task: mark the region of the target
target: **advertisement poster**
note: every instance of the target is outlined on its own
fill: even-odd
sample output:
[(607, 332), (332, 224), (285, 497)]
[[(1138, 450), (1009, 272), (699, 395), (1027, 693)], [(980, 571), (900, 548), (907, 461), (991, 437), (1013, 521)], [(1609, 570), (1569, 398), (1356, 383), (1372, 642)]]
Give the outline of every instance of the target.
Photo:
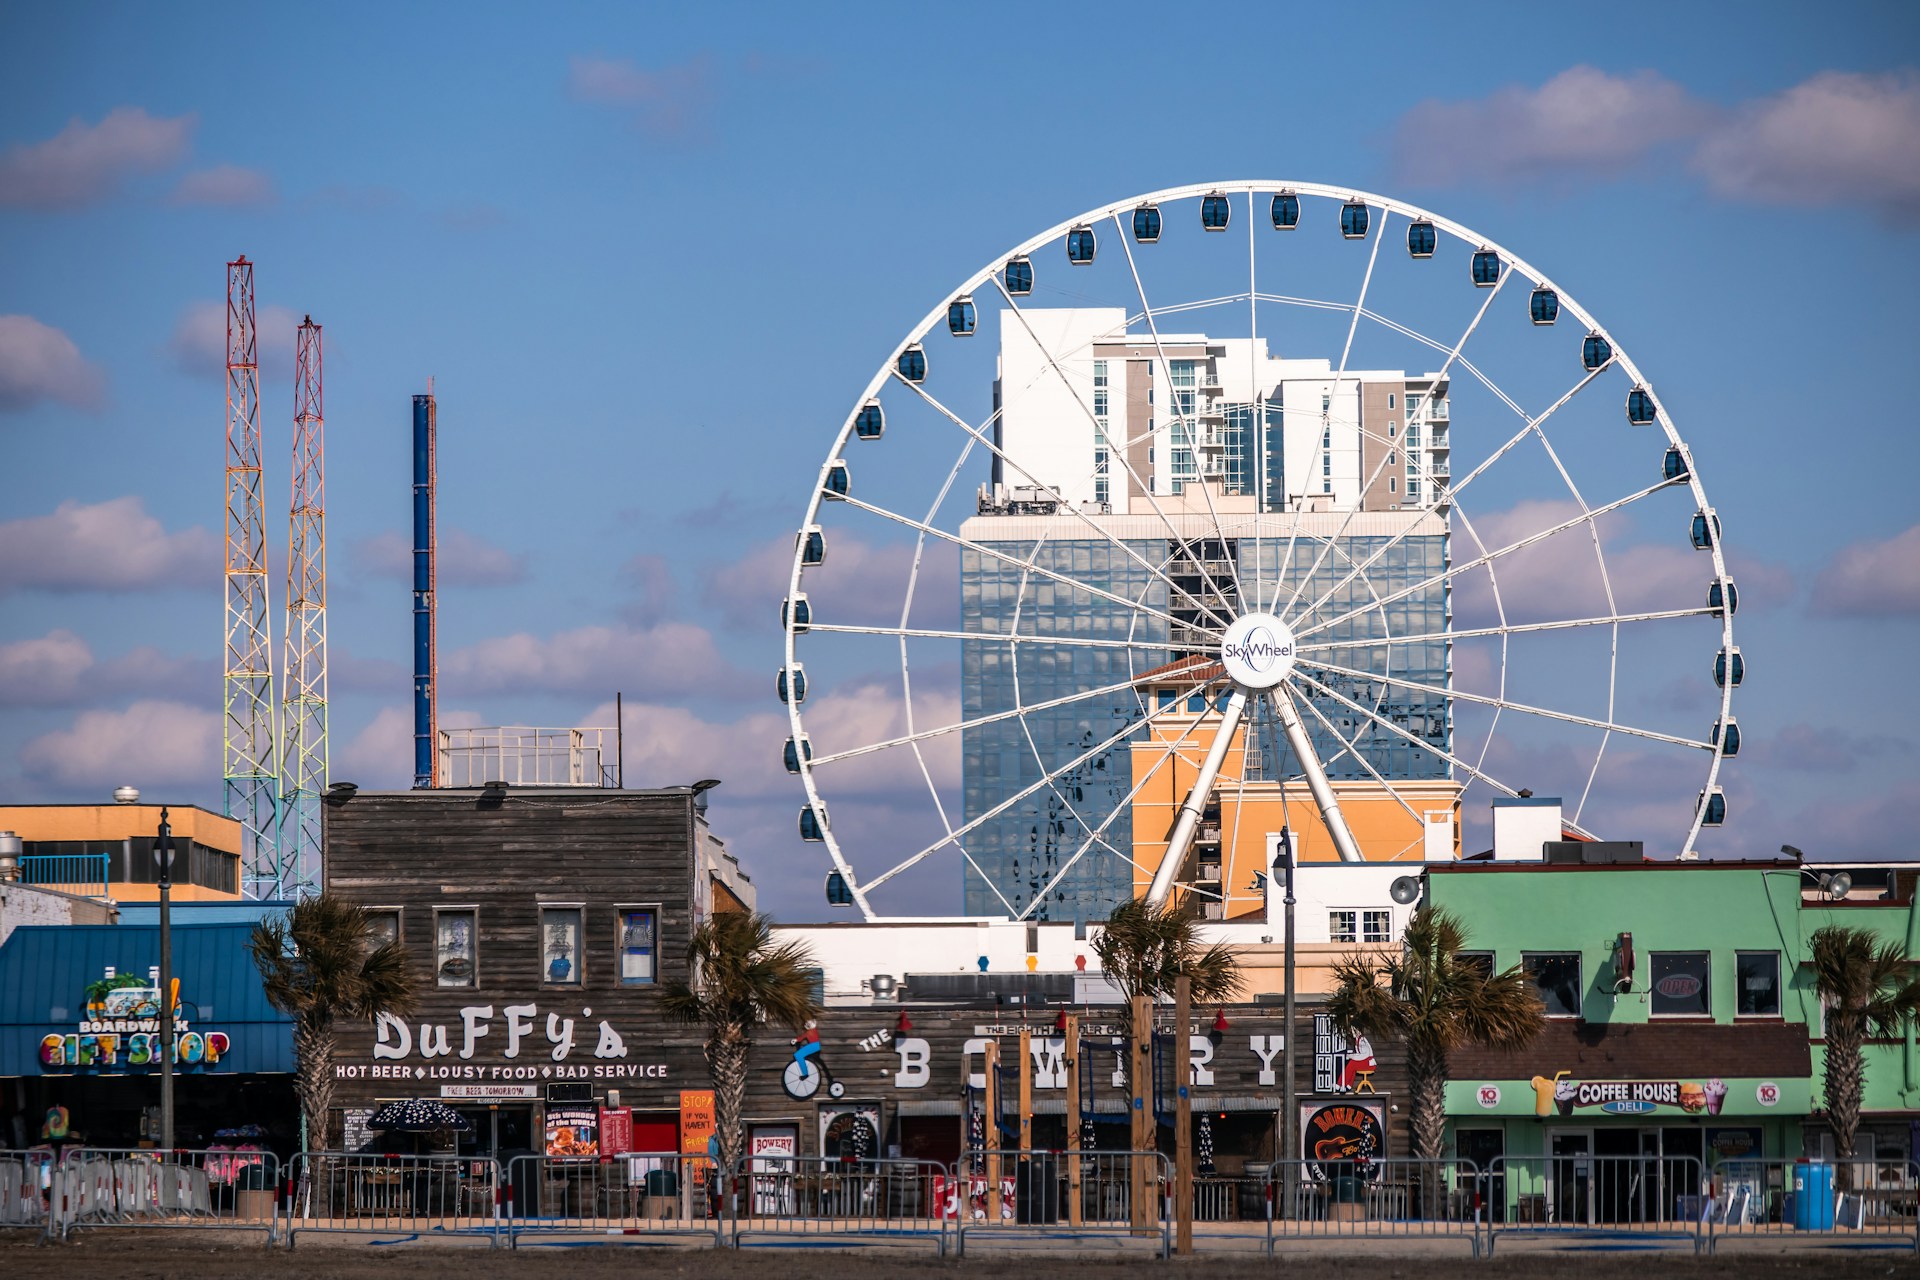
[(1387, 1156), (1384, 1103), (1340, 1101), (1307, 1101), (1301, 1104), (1301, 1158), (1309, 1162), (1310, 1175), (1321, 1182), (1336, 1176), (1372, 1176), (1371, 1163)]
[(595, 1157), (599, 1154), (598, 1141), (598, 1109), (592, 1105), (549, 1103), (545, 1112), (545, 1152), (547, 1156), (566, 1158)]
[(748, 1142), (749, 1168), (753, 1174), (763, 1175), (752, 1180), (752, 1190), (756, 1214), (794, 1213), (794, 1186), (791, 1178), (798, 1150), (798, 1127), (791, 1125), (763, 1125), (750, 1128)]
[(599, 1143), (600, 1154), (608, 1156), (619, 1155), (633, 1150), (632, 1112), (630, 1108), (617, 1107), (613, 1108), (601, 1108), (599, 1115), (600, 1129)]
[(876, 1101), (848, 1101), (822, 1107), (819, 1114), (821, 1155), (827, 1159), (862, 1160), (881, 1158), (881, 1104)]

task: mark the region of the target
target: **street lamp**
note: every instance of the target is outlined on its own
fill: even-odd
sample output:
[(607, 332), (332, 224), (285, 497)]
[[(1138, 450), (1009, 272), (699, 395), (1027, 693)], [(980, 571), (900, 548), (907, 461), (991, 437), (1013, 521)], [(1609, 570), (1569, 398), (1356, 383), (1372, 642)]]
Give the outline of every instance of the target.
[[(1295, 920), (1294, 861), (1290, 829), (1284, 825), (1279, 837), (1276, 862), (1272, 870), (1283, 874), (1284, 906), (1284, 1060), (1282, 1134), (1281, 1169), (1289, 1171), (1293, 1169), (1292, 1161), (1298, 1157), (1296, 1080), (1296, 1041)], [(1290, 1171), (1284, 1181), (1290, 1195), (1294, 1183)]]
[(175, 1113), (173, 1048), (175, 1039), (172, 989), (172, 969), (170, 913), (171, 870), (174, 854), (168, 809), (163, 807), (154, 849), (158, 872), (160, 947), (159, 1000), (161, 1107), (160, 1145), (164, 1160), (175, 1146)]

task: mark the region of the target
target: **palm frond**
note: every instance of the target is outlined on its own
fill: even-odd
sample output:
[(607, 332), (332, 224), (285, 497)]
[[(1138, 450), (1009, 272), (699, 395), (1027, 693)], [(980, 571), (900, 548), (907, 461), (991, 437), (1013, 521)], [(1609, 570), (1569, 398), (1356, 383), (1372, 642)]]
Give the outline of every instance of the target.
[(1130, 999), (1141, 996), (1156, 999), (1171, 993), (1179, 976), (1188, 977), (1193, 998), (1202, 1002), (1222, 1002), (1233, 998), (1241, 988), (1238, 961), (1232, 949), (1224, 944), (1202, 945), (1197, 922), (1175, 905), (1156, 907), (1135, 899), (1116, 907), (1091, 945), (1105, 975)]

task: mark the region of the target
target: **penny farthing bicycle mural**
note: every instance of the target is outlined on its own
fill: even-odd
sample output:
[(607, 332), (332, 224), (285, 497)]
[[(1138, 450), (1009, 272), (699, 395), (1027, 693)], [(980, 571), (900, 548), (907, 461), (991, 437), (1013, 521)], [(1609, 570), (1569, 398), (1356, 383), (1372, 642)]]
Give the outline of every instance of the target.
[(1309, 183), (1233, 182), (1158, 191), (1078, 214), (1018, 244), (960, 282), (886, 356), (828, 442), (793, 548), (775, 689), (789, 716), (785, 763), (804, 791), (799, 833), (828, 855), (828, 899), (871, 918), (932, 913), (1092, 919), (1126, 898), (1177, 899), (1216, 919), (1256, 911), (1275, 829), (1288, 829), (1300, 858), (1372, 862), (1458, 856), (1483, 846), (1494, 799), (1558, 796), (1568, 837), (1642, 839), (1655, 856), (1693, 857), (1727, 818), (1721, 768), (1741, 747), (1732, 704), (1745, 667), (1732, 630), (1738, 599), (1715, 512), (1680, 427), (1621, 343), (1560, 284), (1506, 247), (1441, 215), (1383, 196)]

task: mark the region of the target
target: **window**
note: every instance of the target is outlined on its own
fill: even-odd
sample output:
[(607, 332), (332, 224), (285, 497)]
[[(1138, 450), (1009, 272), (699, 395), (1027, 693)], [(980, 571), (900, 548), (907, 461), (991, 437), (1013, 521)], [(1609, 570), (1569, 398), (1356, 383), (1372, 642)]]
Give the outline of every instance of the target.
[(1187, 711), (1194, 714), (1204, 714), (1208, 708), (1208, 701), (1204, 692), (1197, 692), (1189, 695), (1187, 702)]
[(1369, 943), (1385, 943), (1391, 941), (1392, 933), (1392, 914), (1390, 910), (1367, 910), (1362, 913), (1362, 924), (1361, 941)]
[(1104, 360), (1095, 360), (1093, 364), (1093, 385), (1097, 388), (1104, 388), (1108, 386), (1108, 362)]
[(1533, 979), (1548, 1016), (1572, 1017), (1581, 1014), (1581, 958), (1579, 952), (1554, 952), (1550, 953), (1523, 953), (1523, 967)]
[(1388, 434), (1390, 439), (1394, 438), (1396, 434), (1396, 424), (1391, 420), (1387, 423), (1388, 429)]
[(1397, 491), (1397, 477), (1389, 477), (1389, 491), (1393, 492)]
[(620, 981), (622, 985), (649, 985), (657, 982), (656, 950), (656, 909), (622, 908), (619, 913)]
[(437, 986), (473, 988), (477, 982), (477, 914), (474, 908), (435, 908), (435, 966)]
[(1321, 411), (1324, 415), (1330, 411), (1331, 401), (1330, 395), (1323, 395)]
[(1358, 912), (1351, 909), (1329, 910), (1329, 937), (1331, 942), (1345, 942), (1350, 943), (1358, 941)]
[(1710, 954), (1702, 951), (1684, 952), (1652, 952), (1650, 974), (1650, 1012), (1652, 1016), (1711, 1016)]
[(1395, 408), (1396, 397), (1394, 393), (1389, 393), (1387, 402), (1387, 406), (1390, 410)]
[(580, 945), (582, 908), (578, 906), (542, 907), (540, 914), (541, 960), (541, 980), (547, 984), (579, 985), (582, 981), (582, 957)]
[(1480, 972), (1484, 977), (1491, 977), (1495, 972), (1495, 953), (1491, 951), (1462, 951), (1456, 954), (1462, 966), (1472, 968)]
[(401, 909), (397, 907), (371, 907), (366, 909), (368, 932), (367, 950), (372, 951), (388, 943), (400, 941), (402, 937), (401, 928)]
[(1397, 453), (1390, 449), (1386, 464), (1390, 466), (1398, 464)]
[(1736, 952), (1736, 1016), (1780, 1017), (1781, 1009), (1779, 971), (1780, 959), (1778, 952), (1744, 952)]
[(1175, 690), (1162, 688), (1156, 692), (1156, 709), (1163, 710), (1173, 707), (1176, 697)]

